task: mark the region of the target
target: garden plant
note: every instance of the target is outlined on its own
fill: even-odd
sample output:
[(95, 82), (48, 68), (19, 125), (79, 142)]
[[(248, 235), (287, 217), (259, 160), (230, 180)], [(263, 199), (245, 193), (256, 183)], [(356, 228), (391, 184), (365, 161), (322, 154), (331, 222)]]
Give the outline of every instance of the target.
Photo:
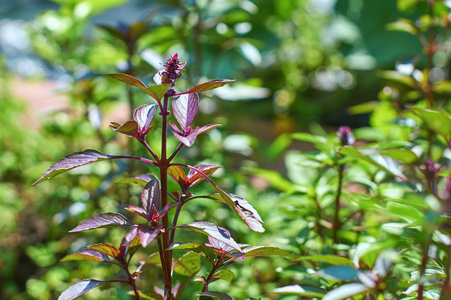
[[(103, 281), (92, 279), (84, 279), (69, 287), (59, 298), (63, 300), (75, 299), (96, 286), (109, 282), (118, 282), (130, 285), (136, 298), (181, 299), (185, 287), (194, 277), (204, 285), (198, 296), (213, 296), (220, 299), (230, 299), (226, 294), (209, 290), (209, 284), (220, 279), (230, 280), (233, 276), (230, 270), (219, 270), (224, 266), (238, 259), (242, 260), (246, 257), (273, 255), (290, 255), (284, 251), (273, 247), (250, 247), (236, 242), (231, 236), (228, 230), (209, 222), (201, 221), (178, 225), (178, 218), (185, 204), (199, 198), (206, 198), (224, 203), (230, 207), (253, 231), (264, 232), (263, 222), (255, 209), (242, 197), (229, 193), (214, 183), (210, 177), (220, 166), (202, 164), (193, 166), (174, 161), (179, 151), (185, 147), (191, 147), (199, 135), (219, 126), (219, 124), (191, 127), (198, 109), (198, 93), (220, 87), (233, 81), (224, 79), (206, 82), (192, 88), (186, 92), (176, 92), (175, 87), (176, 80), (181, 76), (185, 65), (176, 54), (168, 58), (163, 70), (157, 73), (154, 78), (156, 85), (147, 86), (139, 80), (127, 74), (108, 74), (108, 76), (138, 88), (153, 98), (158, 104), (148, 104), (138, 107), (133, 114), (134, 119), (123, 123), (111, 122), (111, 129), (137, 140), (148, 150), (149, 158), (122, 155), (118, 156), (107, 155), (95, 150), (87, 150), (70, 154), (50, 167), (35, 183), (39, 183), (71, 169), (98, 161), (117, 159), (127, 159), (140, 161), (157, 170), (157, 175), (147, 174), (121, 180), (121, 183), (142, 184), (141, 205), (126, 205), (123, 209), (139, 217), (142, 222), (137, 222), (117, 212), (108, 212), (95, 215), (70, 231), (77, 232), (109, 226), (118, 226), (129, 228), (118, 247), (105, 243), (95, 244), (67, 256), (63, 260), (80, 260), (109, 263), (118, 266), (124, 273), (111, 280)], [(163, 289), (153, 288), (146, 283), (146, 290), (138, 290), (137, 280), (145, 267), (158, 262), (161, 264), (164, 285)], [(208, 235), (209, 244), (175, 242), (175, 232), (179, 229), (190, 229)], [(147, 133), (154, 128), (152, 121), (157, 114), (161, 117), (161, 147), (159, 153), (150, 147), (146, 140)], [(147, 248), (154, 240), (158, 245), (158, 252), (148, 254), (148, 258), (138, 263), (131, 261), (138, 252)], [(191, 189), (202, 181), (207, 181), (212, 185), (215, 193), (207, 195), (195, 195)], [(196, 275), (200, 268), (200, 256), (212, 264), (207, 276)], [(171, 152), (167, 147), (168, 128), (172, 128), (172, 135), (179, 141), (179, 145)], [(172, 278), (174, 271), (188, 278), (182, 283), (174, 286)], [(170, 177), (179, 185), (179, 190), (168, 191), (168, 181)], [(173, 251), (185, 248), (188, 252), (174, 260)], [(168, 120), (172, 115), (179, 125)], [(168, 109), (170, 104), (173, 112)]]
[(300, 230), (292, 234), (289, 246), (298, 253), (297, 263), (283, 270), (291, 273), (291, 284), (276, 289), (276, 293), (298, 295), (328, 300), (347, 299), (445, 299), (451, 298), (450, 281), (450, 252), (449, 217), (451, 178), (449, 168), (451, 145), (451, 118), (449, 102), (450, 82), (443, 75), (444, 62), (439, 60), (449, 43), (447, 39), (450, 8), (440, 1), (420, 1), (417, 8), (425, 13), (415, 21), (402, 19), (388, 25), (389, 29), (402, 31), (417, 36), (423, 47), (423, 54), (397, 64), (397, 70), (379, 72), (386, 85), (379, 95), (379, 102), (361, 104), (350, 109), (354, 113), (370, 113), (370, 126), (353, 130), (345, 126), (339, 128), (338, 132), (326, 133), (320, 128), (314, 129), (315, 133), (294, 133), (280, 138), (277, 145), (287, 145), (283, 140), (300, 140), (314, 144), (315, 151), (291, 152), (286, 157), (289, 181), (276, 172), (259, 169), (249, 169), (252, 174), (267, 178), (272, 185), (283, 192), (282, 210), (288, 220), (293, 220), (285, 226), (292, 229), (296, 221)]

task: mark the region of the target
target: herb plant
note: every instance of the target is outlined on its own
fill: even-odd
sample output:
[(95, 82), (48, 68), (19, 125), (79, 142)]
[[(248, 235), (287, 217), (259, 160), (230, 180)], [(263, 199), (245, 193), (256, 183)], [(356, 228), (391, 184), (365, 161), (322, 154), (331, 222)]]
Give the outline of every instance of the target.
[[(168, 300), (181, 298), (184, 289), (200, 269), (200, 257), (204, 257), (211, 265), (211, 270), (206, 277), (198, 275), (196, 280), (204, 283), (200, 296), (213, 296), (220, 299), (230, 299), (224, 293), (209, 291), (209, 284), (217, 280), (234, 278), (230, 271), (218, 269), (236, 260), (251, 256), (276, 255), (291, 256), (286, 251), (272, 247), (250, 247), (236, 243), (227, 229), (202, 221), (179, 225), (178, 219), (184, 205), (197, 198), (206, 198), (227, 204), (253, 231), (264, 232), (263, 222), (255, 209), (243, 198), (223, 190), (210, 177), (220, 166), (200, 164), (193, 166), (175, 162), (175, 158), (182, 148), (191, 147), (199, 135), (221, 125), (211, 124), (200, 127), (192, 125), (198, 109), (198, 93), (220, 87), (233, 81), (225, 79), (215, 80), (203, 83), (185, 92), (176, 92), (175, 87), (176, 80), (181, 76), (185, 66), (176, 54), (169, 57), (163, 69), (154, 76), (155, 85), (147, 86), (136, 78), (126, 74), (108, 74), (107, 76), (136, 87), (153, 98), (157, 104), (146, 104), (136, 109), (132, 120), (122, 123), (112, 122), (110, 126), (112, 130), (138, 140), (148, 152), (151, 157), (119, 156), (108, 155), (91, 149), (80, 152), (72, 153), (51, 166), (34, 184), (39, 183), (71, 169), (99, 161), (119, 159), (137, 160), (147, 164), (156, 171), (156, 175), (148, 174), (120, 180), (125, 183), (134, 183), (142, 185), (141, 205), (128, 205), (122, 208), (140, 217), (141, 223), (134, 223), (122, 214), (115, 212), (100, 213), (84, 221), (69, 232), (79, 232), (109, 226), (118, 226), (126, 228), (127, 232), (118, 246), (105, 243), (95, 244), (67, 256), (62, 260), (81, 260), (108, 263), (121, 268), (124, 274), (110, 280), (104, 281), (92, 279), (84, 279), (71, 286), (63, 292), (59, 299), (64, 300), (74, 299), (93, 288), (108, 282), (117, 282), (130, 285), (132, 292), (136, 299), (151, 298)], [(147, 282), (145, 290), (139, 290), (137, 282), (144, 267), (158, 262), (160, 262), (164, 281), (164, 289), (150, 289)], [(187, 229), (196, 231), (208, 236), (209, 244), (191, 243), (176, 243), (175, 232), (179, 229)], [(161, 148), (159, 153), (150, 147), (146, 140), (147, 133), (155, 127), (151, 124), (155, 116), (161, 116)], [(208, 181), (213, 187), (216, 193), (207, 195), (195, 195), (190, 189), (203, 181)], [(158, 243), (158, 252), (149, 254), (146, 260), (136, 263), (132, 260), (138, 252), (145, 252), (151, 242)], [(171, 154), (167, 145), (169, 128), (180, 144)], [(186, 281), (180, 285), (173, 285), (173, 272), (186, 276)], [(177, 249), (189, 250), (186, 254), (174, 261), (173, 252)], [(171, 177), (179, 186), (178, 190), (168, 190), (168, 181)], [(168, 120), (173, 117), (178, 124)]]
[(448, 45), (450, 7), (439, 1), (413, 1), (411, 5), (425, 11), (417, 20), (402, 19), (388, 25), (390, 29), (405, 31), (419, 38), (424, 51), (413, 59), (398, 64), (396, 71), (379, 72), (386, 85), (379, 95), (379, 102), (367, 103), (351, 108), (351, 111), (370, 113), (370, 127), (352, 130), (342, 126), (337, 133), (327, 133), (317, 130), (315, 134), (297, 133), (290, 135), (291, 139), (313, 143), (316, 149), (310, 152), (291, 152), (286, 158), (289, 181), (272, 171), (253, 169), (253, 173), (267, 178), (275, 186), (283, 191), (285, 214), (298, 217), (303, 224), (290, 244), (299, 252), (297, 265), (291, 268), (297, 270), (296, 283), (275, 289), (278, 293), (317, 297), (325, 300), (356, 299), (451, 299), (450, 270), (451, 238), (449, 228), (450, 223), (451, 179), (450, 175), (451, 119), (449, 100), (451, 81), (439, 75), (446, 72), (444, 66), (436, 63)]

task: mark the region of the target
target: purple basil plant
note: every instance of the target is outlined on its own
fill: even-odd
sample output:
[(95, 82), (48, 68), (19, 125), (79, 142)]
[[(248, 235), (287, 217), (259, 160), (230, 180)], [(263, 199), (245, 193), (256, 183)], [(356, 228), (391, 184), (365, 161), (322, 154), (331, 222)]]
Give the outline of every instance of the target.
[[(104, 160), (123, 159), (138, 160), (149, 165), (151, 170), (158, 170), (157, 174), (143, 174), (130, 180), (143, 186), (140, 206), (129, 205), (122, 208), (139, 216), (142, 222), (138, 224), (131, 222), (122, 214), (115, 212), (100, 213), (83, 222), (69, 232), (79, 232), (109, 226), (120, 226), (127, 230), (120, 244), (116, 246), (104, 243), (93, 245), (67, 256), (62, 260), (81, 260), (108, 263), (117, 266), (126, 273), (108, 281), (85, 279), (76, 283), (63, 292), (59, 299), (64, 300), (74, 299), (95, 287), (108, 282), (117, 282), (130, 285), (132, 294), (137, 299), (181, 299), (184, 285), (173, 285), (172, 274), (184, 263), (183, 259), (191, 255), (200, 255), (211, 263), (212, 269), (206, 277), (196, 274), (200, 267), (190, 268), (184, 265), (180, 274), (204, 283), (202, 290), (198, 296), (228, 296), (219, 292), (209, 291), (208, 286), (211, 282), (221, 279), (226, 273), (217, 273), (219, 268), (237, 259), (241, 260), (248, 256), (279, 255), (291, 256), (282, 250), (272, 247), (249, 247), (237, 243), (231, 236), (228, 230), (208, 222), (196, 222), (179, 225), (177, 221), (183, 206), (192, 200), (198, 198), (208, 198), (225, 204), (255, 232), (264, 232), (263, 222), (255, 209), (243, 198), (223, 190), (209, 176), (221, 167), (201, 164), (193, 166), (175, 162), (176, 155), (184, 147), (191, 147), (195, 141), (197, 136), (221, 125), (213, 124), (193, 128), (192, 124), (197, 112), (199, 99), (198, 93), (220, 87), (233, 81), (225, 79), (215, 80), (203, 83), (185, 92), (178, 93), (174, 88), (176, 80), (181, 77), (184, 65), (176, 54), (168, 58), (163, 70), (157, 73), (154, 78), (156, 85), (147, 86), (138, 79), (126, 74), (111, 74), (105, 75), (136, 87), (153, 98), (157, 103), (143, 105), (135, 110), (133, 119), (124, 123), (111, 122), (110, 128), (137, 140), (148, 150), (149, 157), (121, 156), (112, 156), (90, 149), (80, 152), (73, 153), (53, 164), (34, 184), (42, 182), (68, 170), (84, 165)], [(146, 265), (157, 262), (161, 263), (164, 286), (149, 290), (149, 283), (145, 284), (146, 291), (138, 290), (137, 280)], [(190, 229), (208, 235), (209, 244), (187, 243), (174, 243), (175, 231), (179, 229)], [(152, 120), (159, 115), (162, 119), (160, 156), (150, 147), (146, 140), (146, 136), (154, 127)], [(146, 254), (150, 258), (139, 263), (132, 264), (131, 260), (138, 251), (143, 251), (153, 242), (158, 244), (159, 252)], [(213, 186), (215, 192), (210, 195), (195, 196), (189, 189), (205, 180)], [(168, 124), (172, 129), (172, 134), (180, 143), (173, 153), (167, 152)], [(176, 249), (184, 249), (190, 251), (174, 262), (172, 252)], [(168, 191), (168, 177), (176, 181), (181, 188), (177, 191)], [(168, 216), (171, 210), (175, 210), (172, 219)], [(169, 121), (170, 116), (175, 118), (176, 123)], [(172, 116), (169, 110), (172, 106)]]

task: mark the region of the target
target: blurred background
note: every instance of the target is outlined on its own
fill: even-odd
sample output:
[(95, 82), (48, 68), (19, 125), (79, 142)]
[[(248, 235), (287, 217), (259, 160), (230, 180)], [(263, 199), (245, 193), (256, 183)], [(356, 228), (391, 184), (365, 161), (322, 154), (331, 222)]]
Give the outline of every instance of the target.
[[(202, 94), (197, 124), (220, 123), (224, 126), (201, 138), (196, 146), (182, 152), (179, 159), (188, 162), (207, 162), (224, 165), (224, 172), (216, 179), (220, 185), (245, 195), (261, 214), (268, 232), (262, 235), (251, 232), (218, 203), (199, 202), (187, 211), (181, 222), (204, 219), (213, 221), (232, 230), (238, 241), (250, 244), (279, 244), (290, 234), (273, 229), (282, 221), (270, 211), (278, 196), (263, 179), (246, 175), (245, 168), (256, 166), (286, 172), (280, 157), (286, 148), (283, 144), (283, 133), (314, 130), (336, 131), (337, 126), (346, 125), (354, 128), (368, 125), (370, 108), (357, 115), (348, 108), (376, 100), (393, 90), (384, 89), (386, 77), (378, 71), (405, 67), (423, 47), (416, 38), (403, 32), (388, 30), (387, 25), (402, 17), (414, 17), (416, 13), (407, 1), (323, 0), (169, 0), (161, 1), (139, 0), (16, 0), (0, 2), (0, 120), (3, 128), (0, 132), (0, 299), (54, 299), (75, 279), (91, 277), (106, 278), (116, 271), (109, 267), (85, 262), (58, 262), (62, 257), (87, 245), (107, 240), (120, 240), (121, 232), (113, 230), (73, 234), (66, 233), (91, 215), (104, 211), (119, 211), (119, 207), (139, 201), (140, 189), (113, 184), (120, 176), (148, 172), (141, 166), (106, 162), (78, 169), (37, 186), (31, 186), (52, 163), (70, 153), (90, 148), (111, 154), (128, 153), (145, 155), (138, 145), (116, 135), (107, 127), (110, 121), (125, 122), (134, 108), (149, 101), (146, 95), (99, 75), (109, 73), (128, 73), (151, 85), (155, 73), (159, 71), (165, 55), (178, 53), (187, 64), (176, 89), (183, 90), (202, 81), (220, 78), (236, 79), (235, 84)], [(237, 275), (231, 294), (244, 299), (243, 295), (273, 297), (271, 290), (290, 281), (275, 270), (286, 262), (278, 260), (255, 259), (254, 263), (236, 266)], [(86, 299), (128, 299), (126, 287), (109, 286), (87, 293)], [(448, 78), (448, 54), (446, 50), (436, 57), (437, 77)], [(146, 278), (159, 280), (158, 273), (151, 270)], [(157, 146), (159, 141), (156, 135), (150, 142)]]

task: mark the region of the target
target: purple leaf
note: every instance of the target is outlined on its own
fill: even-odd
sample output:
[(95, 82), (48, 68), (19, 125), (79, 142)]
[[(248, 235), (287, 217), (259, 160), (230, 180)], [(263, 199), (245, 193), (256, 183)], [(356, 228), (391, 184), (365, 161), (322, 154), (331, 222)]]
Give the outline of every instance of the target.
[(196, 129), (195, 129), (185, 136), (186, 135), (181, 134), (176, 131), (173, 131), (173, 133), (174, 137), (180, 141), (183, 144), (188, 147), (191, 147), (193, 144), (198, 134), (197, 135)]
[(104, 76), (110, 77), (114, 79), (118, 80), (133, 86), (143, 89), (147, 88), (147, 86), (138, 79), (132, 76), (127, 74), (123, 74), (119, 73), (120, 74), (105, 74)]
[(151, 216), (147, 213), (147, 211), (140, 207), (132, 205), (128, 205), (130, 206), (122, 207), (125, 210), (129, 211), (146, 219), (150, 221), (151, 220)]
[(179, 130), (179, 129), (176, 124), (170, 121), (169, 120), (169, 125), (170, 125), (174, 132), (176, 132), (180, 135), (183, 135), (183, 132)]
[(200, 296), (209, 297), (216, 299), (223, 300), (233, 300), (233, 298), (228, 295), (224, 293), (213, 291), (207, 291), (203, 292), (199, 293), (201, 294), (196, 294), (196, 296)]
[(217, 127), (222, 126), (221, 124), (211, 124), (207, 125), (200, 127), (197, 133), (197, 135), (204, 133), (208, 131)]
[(124, 178), (117, 181), (114, 183), (121, 184), (138, 184), (144, 186), (152, 179), (152, 175), (150, 174), (145, 174), (134, 177)]
[(84, 279), (71, 286), (67, 289), (59, 296), (58, 300), (72, 300), (77, 298), (92, 289), (100, 285), (101, 284), (108, 282), (106, 281), (99, 281), (91, 279)]
[(151, 123), (153, 119), (157, 109), (157, 105), (153, 104), (148, 104), (138, 107), (134, 112), (134, 119), (136, 122), (138, 126), (138, 132), (141, 134), (147, 134), (149, 129), (150, 123)]
[(109, 127), (114, 131), (117, 131), (121, 133), (125, 134), (129, 136), (137, 136), (138, 134), (138, 125), (136, 121), (127, 121), (127, 122), (123, 124), (115, 122), (111, 122)]
[(192, 166), (180, 164), (171, 164), (175, 166), (178, 165), (186, 167), (198, 173), (211, 183), (214, 187), (220, 194), (208, 196), (218, 201), (227, 203), (232, 210), (254, 231), (259, 232), (264, 232), (265, 230), (262, 225), (263, 222), (255, 209), (244, 199), (240, 197), (235, 195), (231, 195), (227, 192), (222, 189), (211, 180), (206, 174)]
[(68, 232), (78, 232), (97, 228), (101, 227), (114, 225), (121, 226), (132, 226), (132, 224), (127, 221), (126, 217), (119, 213), (115, 213), (109, 212), (111, 213), (103, 213), (94, 216), (89, 219), (82, 222), (78, 226)]
[[(224, 253), (226, 253), (234, 250), (234, 248), (217, 239), (210, 236), (208, 237), (209, 243), (213, 248), (218, 250)], [(230, 234), (227, 230), (227, 232), (223, 233), (230, 238), (231, 238)]]
[(178, 98), (179, 99), (172, 101), (172, 105), (174, 116), (178, 122), (183, 132), (187, 132), (187, 131), (191, 124), (197, 112), (199, 100), (197, 94), (193, 94), (183, 95)]
[(91, 249), (83, 249), (75, 253), (71, 254), (70, 254), (64, 257), (61, 261), (69, 261), (73, 260), (82, 261), (87, 261), (104, 262), (113, 263), (108, 257), (108, 256), (98, 251)]
[(174, 128), (175, 124), (170, 126), (174, 129), (173, 134), (179, 141), (188, 147), (191, 147), (193, 144), (198, 135), (214, 128), (215, 128), (222, 125), (218, 124), (212, 124), (201, 127), (201, 128), (197, 127), (193, 130), (192, 130), (188, 133), (183, 133), (175, 127), (175, 130)]
[(59, 174), (67, 171), (71, 169), (98, 161), (112, 159), (116, 157), (114, 156), (107, 155), (95, 150), (89, 149), (87, 150), (73, 153), (60, 160), (51, 166), (33, 185), (34, 185), (43, 181), (51, 178)]
[(162, 69), (156, 73), (153, 78), (154, 81), (157, 85), (161, 85), (162, 83), (162, 77), (160, 73), (164, 72), (165, 70), (166, 69)]
[(153, 98), (159, 102), (167, 91), (168, 91), (171, 86), (168, 84), (163, 84), (157, 85), (147, 86), (138, 79), (134, 77), (127, 74), (107, 74), (105, 75), (104, 75), (123, 82), (133, 86), (137, 87), (142, 91), (149, 95)]
[(251, 230), (258, 232), (263, 232), (266, 230), (262, 227), (263, 222), (257, 211), (253, 207), (248, 201), (237, 195), (230, 194), (219, 188), (216, 189), (220, 192), (220, 195), (211, 195), (211, 197), (219, 201), (223, 201), (247, 224)]
[(159, 218), (163, 217), (166, 214), (171, 210), (179, 204), (176, 202), (172, 202), (168, 203), (165, 207), (163, 207), (159, 213)]
[(128, 232), (122, 240), (121, 242), (120, 251), (122, 259), (125, 260), (130, 248), (132, 248), (138, 245), (139, 245), (139, 240), (137, 232), (137, 228), (133, 228), (132, 230)]
[(147, 183), (142, 192), (141, 199), (144, 208), (148, 215), (150, 215), (152, 205), (159, 210), (161, 205), (160, 204), (160, 183), (157, 177), (151, 175), (151, 180)]
[(207, 235), (214, 238), (219, 241), (227, 245), (240, 252), (241, 252), (241, 248), (233, 239), (230, 234), (225, 228), (219, 227), (212, 223), (206, 222), (200, 221), (202, 222), (195, 222), (183, 225), (177, 226), (179, 228), (189, 228)]
[(186, 92), (177, 94), (178, 95), (188, 94), (193, 93), (202, 92), (208, 90), (214, 89), (220, 87), (221, 87), (227, 84), (235, 81), (236, 80), (222, 79), (216, 79), (218, 80), (214, 80), (207, 82), (203, 83), (193, 88)]
[(159, 234), (160, 230), (159, 228), (152, 228), (146, 225), (140, 224), (138, 227), (138, 232), (137, 230), (141, 243), (141, 244), (144, 248), (148, 246), (153, 239)]
[[(187, 180), (189, 187), (192, 187), (196, 185), (205, 179), (200, 173), (193, 170), (190, 170), (187, 176)], [(193, 167), (202, 172), (206, 175), (209, 176), (214, 173), (217, 169), (221, 168), (221, 166), (207, 165), (197, 165)]]
[(119, 258), (120, 250), (115, 247), (115, 246), (109, 244), (103, 243), (99, 243), (101, 244), (89, 245), (88, 248), (103, 253), (113, 258), (117, 259)]

